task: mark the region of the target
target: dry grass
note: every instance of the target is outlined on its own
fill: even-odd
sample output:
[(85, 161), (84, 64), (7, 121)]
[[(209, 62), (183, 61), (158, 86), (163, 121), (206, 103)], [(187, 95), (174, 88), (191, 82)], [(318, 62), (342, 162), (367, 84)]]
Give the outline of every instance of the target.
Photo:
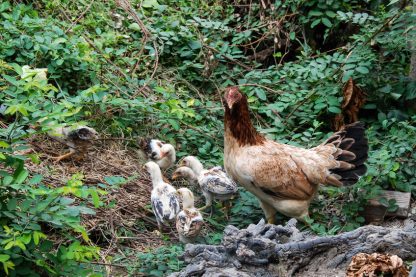
[[(149, 206), (150, 202), (151, 183), (147, 175), (143, 174), (142, 169), (145, 159), (141, 150), (127, 146), (127, 141), (119, 140), (96, 140), (91, 148), (86, 158), (79, 163), (71, 159), (57, 163), (51, 158), (64, 153), (68, 150), (66, 146), (46, 136), (37, 136), (30, 141), (32, 147), (31, 151), (37, 154), (41, 160), (40, 164), (28, 163), (28, 169), (34, 174), (42, 174), (45, 181), (54, 186), (60, 186), (64, 184), (76, 173), (83, 173), (85, 185), (94, 185), (103, 184), (112, 189), (106, 189), (108, 194), (101, 197), (105, 205), (97, 209), (94, 216), (84, 216), (83, 223), (87, 230), (92, 241), (101, 247), (103, 259), (109, 254), (121, 253), (121, 248), (131, 248), (137, 251), (146, 251), (166, 244), (161, 235), (157, 230), (157, 225)], [(119, 176), (129, 180), (118, 188), (109, 184), (104, 177)], [(168, 236), (175, 241), (176, 235), (171, 228), (167, 228), (162, 236)]]

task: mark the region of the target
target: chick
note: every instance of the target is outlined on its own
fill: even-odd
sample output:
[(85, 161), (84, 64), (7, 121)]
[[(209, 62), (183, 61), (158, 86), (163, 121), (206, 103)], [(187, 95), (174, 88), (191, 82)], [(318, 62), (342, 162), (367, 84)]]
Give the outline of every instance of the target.
[(188, 181), (191, 186), (194, 187), (198, 182), (198, 177), (191, 168), (184, 166), (178, 168), (173, 172), (172, 179), (173, 180), (184, 179)]
[(194, 207), (194, 198), (193, 194), (189, 189), (185, 188), (181, 188), (176, 191), (180, 197), (182, 201), (182, 211), (179, 212), (176, 219), (176, 228), (178, 232), (179, 236), (179, 240), (183, 243), (190, 243), (194, 241), (200, 233), (202, 228), (203, 222), (203, 218), (199, 210)]
[(69, 146), (69, 152), (60, 156), (54, 158), (56, 162), (58, 162), (68, 158), (76, 154), (77, 156), (77, 160), (80, 160), (84, 158), (87, 152), (89, 147), (92, 143), (92, 139), (93, 140), (98, 138), (98, 134), (96, 130), (90, 127), (81, 125), (79, 126), (73, 125), (75, 126), (63, 127), (57, 127), (48, 132), (48, 135), (65, 144)]
[(163, 141), (156, 139), (141, 139), (139, 143), (141, 148), (142, 148), (148, 158), (152, 160), (156, 159), (157, 156), (158, 158), (161, 154), (160, 150), (164, 143)]
[[(194, 172), (198, 179), (198, 183), (204, 196), (206, 200), (205, 206), (199, 209), (204, 210), (210, 207), (212, 215), (212, 203), (214, 199), (226, 202), (234, 197), (238, 190), (237, 184), (231, 179), (227, 175), (219, 166), (206, 170), (201, 163), (196, 157), (192, 156), (187, 156), (182, 161), (182, 165), (191, 168)], [(227, 202), (227, 205), (222, 204), (225, 209), (225, 214), (227, 218), (229, 206)]]
[(165, 170), (171, 167), (175, 164), (176, 158), (176, 152), (174, 147), (170, 144), (163, 144), (163, 145), (160, 149), (160, 155), (155, 157), (156, 162), (162, 170)]
[(154, 162), (150, 161), (151, 162), (146, 163), (144, 167), (151, 177), (153, 188), (151, 192), (151, 202), (152, 208), (156, 218), (158, 225), (160, 231), (161, 229), (161, 224), (165, 224), (166, 222), (173, 221), (180, 208), (176, 190), (174, 187), (164, 181), (162, 175), (161, 171), (158, 165)]

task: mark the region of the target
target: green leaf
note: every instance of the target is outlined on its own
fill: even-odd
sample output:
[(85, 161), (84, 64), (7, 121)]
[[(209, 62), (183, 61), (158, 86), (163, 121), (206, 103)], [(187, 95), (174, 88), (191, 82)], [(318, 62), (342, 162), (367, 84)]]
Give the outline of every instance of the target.
[(16, 184), (20, 184), (26, 179), (29, 174), (29, 173), (26, 169), (22, 169), (18, 174), (16, 178), (15, 177), (15, 182)]
[(323, 15), (323, 13), (319, 11), (313, 10), (312, 9), (309, 13), (309, 16), (314, 16), (315, 17)]
[(19, 81), (15, 80), (17, 79), (13, 77), (8, 75), (2, 74), (4, 75), (2, 75), (4, 79), (13, 85), (17, 87), (20, 85)]
[(2, 181), (3, 185), (4, 185), (6, 186), (11, 184), (13, 180), (13, 177), (9, 175), (7, 176), (5, 176)]
[(15, 241), (11, 241), (9, 242), (5, 245), (4, 250), (8, 250), (12, 248), (15, 244)]
[(369, 73), (369, 69), (368, 68), (363, 66), (360, 66), (356, 68), (357, 71), (363, 74), (365, 74)]
[(321, 19), (318, 19), (314, 20), (311, 24), (311, 28), (313, 28), (318, 25), (321, 21)]
[(14, 211), (16, 208), (17, 203), (17, 199), (16, 198), (13, 198), (9, 199), (9, 200), (7, 204), (7, 207), (9, 211)]
[(25, 234), (20, 238), (20, 242), (21, 241), (25, 244), (29, 244), (31, 240), (31, 235), (29, 234)]
[(141, 31), (141, 29), (139, 25), (140, 24), (134, 23), (133, 23), (129, 25), (128, 28), (134, 31)]
[(199, 49), (203, 46), (202, 45), (200, 41), (193, 41), (189, 42), (189, 47), (194, 50)]
[(325, 26), (329, 27), (329, 28), (333, 26), (331, 22), (328, 18), (322, 18), (322, 22)]
[(14, 68), (15, 72), (19, 75), (22, 75), (23, 71), (21, 66), (15, 63), (11, 63), (10, 65)]
[(97, 191), (93, 190), (90, 191), (90, 192), (93, 202), (94, 206), (97, 208), (99, 207), (100, 203), (100, 201)]
[(325, 103), (317, 103), (314, 107), (314, 109), (319, 110), (321, 110), (327, 106), (327, 104)]
[(169, 119), (167, 120), (174, 129), (174, 130), (178, 131), (180, 128), (180, 127), (178, 123), (178, 121), (171, 119)]
[(3, 148), (8, 148), (10, 145), (4, 141), (0, 141), (0, 147)]
[(158, 2), (156, 1), (158, 0), (145, 0), (142, 2), (142, 6), (145, 8), (156, 8), (160, 6)]
[(16, 246), (22, 249), (22, 250), (26, 250), (26, 247), (22, 241), (18, 240), (15, 241), (15, 246)]
[(10, 259), (10, 256), (5, 254), (0, 254), (0, 262), (4, 262)]
[(256, 88), (255, 91), (258, 98), (262, 100), (267, 100), (267, 97), (263, 89), (260, 89)]
[(328, 17), (333, 18), (337, 17), (336, 16), (336, 13), (332, 11), (326, 11), (325, 13)]
[(124, 184), (126, 181), (127, 180), (123, 177), (119, 176), (108, 176), (104, 177), (104, 179), (108, 184), (112, 186)]
[(329, 107), (328, 110), (329, 112), (334, 113), (336, 114), (341, 113), (341, 109), (337, 107), (331, 106), (333, 107)]

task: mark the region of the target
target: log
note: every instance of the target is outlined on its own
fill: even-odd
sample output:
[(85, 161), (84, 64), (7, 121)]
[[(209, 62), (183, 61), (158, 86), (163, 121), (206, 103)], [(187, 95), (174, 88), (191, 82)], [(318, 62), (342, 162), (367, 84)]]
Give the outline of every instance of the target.
[(242, 230), (230, 225), (225, 228), (222, 243), (218, 245), (187, 244), (182, 259), (188, 264), (182, 271), (169, 275), (173, 277), (198, 276), (321, 276), (345, 276), (346, 269), (353, 256), (359, 253), (373, 253), (377, 252), (386, 254), (397, 255), (405, 261), (416, 261), (416, 240), (415, 221), (407, 219), (403, 228), (389, 228), (370, 225), (359, 228), (353, 231), (340, 234), (334, 236), (320, 237), (308, 232), (300, 232), (296, 227), (296, 219), (291, 219), (285, 226), (266, 224), (263, 219), (256, 225), (252, 224)]
[[(364, 210), (362, 214), (365, 219), (367, 223), (375, 223), (373, 224), (381, 223), (385, 217), (407, 218), (410, 208), (411, 196), (411, 192), (403, 192), (383, 190), (379, 196), (375, 199), (370, 200)], [(387, 199), (387, 201), (391, 200), (395, 200), (396, 204), (399, 207), (395, 210), (390, 212), (387, 209), (388, 207), (380, 202), (381, 197)]]

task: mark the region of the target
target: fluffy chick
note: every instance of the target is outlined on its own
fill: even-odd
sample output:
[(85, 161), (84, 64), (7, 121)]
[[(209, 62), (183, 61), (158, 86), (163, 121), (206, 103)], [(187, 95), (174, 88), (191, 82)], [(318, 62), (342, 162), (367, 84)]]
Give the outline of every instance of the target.
[(185, 188), (179, 188), (177, 192), (182, 201), (182, 209), (177, 216), (176, 221), (176, 228), (178, 232), (179, 236), (179, 240), (183, 243), (190, 243), (194, 241), (200, 233), (202, 228), (203, 222), (203, 218), (199, 210), (194, 207), (194, 198), (193, 194), (189, 189)]
[(158, 165), (154, 162), (150, 161), (151, 162), (146, 163), (144, 167), (151, 177), (153, 188), (151, 192), (151, 203), (154, 214), (155, 214), (159, 229), (161, 231), (161, 225), (174, 220), (176, 215), (179, 211), (180, 208), (176, 190), (174, 187), (164, 181), (162, 175), (161, 171)]
[(77, 160), (80, 160), (84, 158), (87, 152), (89, 147), (92, 143), (92, 139), (93, 140), (98, 138), (98, 132), (94, 129), (90, 127), (82, 125), (73, 125), (75, 126), (64, 127), (60, 126), (55, 128), (48, 132), (48, 135), (65, 144), (69, 146), (69, 152), (60, 156), (54, 158), (56, 162), (67, 159), (75, 154), (77, 155)]

